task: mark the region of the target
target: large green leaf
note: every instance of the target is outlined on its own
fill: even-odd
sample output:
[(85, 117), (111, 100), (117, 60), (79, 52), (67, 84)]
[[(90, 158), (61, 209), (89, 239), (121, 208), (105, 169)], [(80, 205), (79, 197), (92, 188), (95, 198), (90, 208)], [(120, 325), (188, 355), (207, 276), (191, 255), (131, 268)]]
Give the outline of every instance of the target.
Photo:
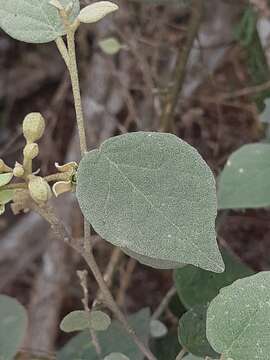
[(266, 360), (270, 359), (270, 289), (270, 272), (262, 272), (250, 277), (236, 281), (231, 285), (221, 290), (219, 295), (212, 301), (208, 309), (207, 318), (207, 338), (214, 349), (218, 352), (224, 354), (224, 360), (234, 359), (235, 360)]
[(253, 274), (254, 272), (223, 249), (222, 253), (225, 266), (225, 271), (221, 274), (217, 274), (197, 268), (191, 265), (188, 265), (180, 269), (177, 269), (174, 274), (174, 282), (180, 299), (186, 308), (189, 308), (199, 304), (206, 304), (212, 300), (218, 294), (220, 289), (231, 284), (236, 280)]
[(270, 174), (270, 144), (256, 143), (254, 144), (245, 145), (231, 155), (220, 177), (218, 185), (218, 205), (219, 209), (234, 209), (253, 208), (270, 207), (270, 188), (269, 184)]
[(216, 243), (215, 220), (217, 209), (216, 201), (215, 182), (212, 172), (195, 149), (175, 136), (170, 134), (140, 132), (118, 136), (105, 141), (98, 150), (93, 150), (85, 155), (79, 166), (77, 177), (77, 195), (82, 211), (87, 219), (101, 236), (113, 244), (149, 258), (172, 262), (172, 268), (176, 263), (189, 263), (213, 271), (220, 272), (224, 270), (223, 262)]
[(4, 295), (0, 295), (0, 360), (11, 360), (15, 356), (21, 345), (26, 332), (27, 324), (27, 316), (26, 312), (24, 308), (18, 301), (14, 299)]
[[(114, 321), (107, 331), (97, 334), (98, 339), (102, 352), (101, 356), (104, 357), (110, 354), (110, 353), (119, 352), (127, 356), (131, 360), (143, 360), (143, 356), (140, 351), (122, 327), (117, 321)], [(58, 353), (57, 360), (100, 360), (100, 357), (96, 353), (95, 349), (89, 338), (89, 330), (76, 336), (67, 343), (62, 350)], [(149, 310), (145, 309), (129, 317), (129, 321), (131, 325), (135, 330), (138, 336), (146, 343), (148, 342), (149, 332), (150, 314)]]
[[(58, 37), (64, 35), (65, 31), (57, 9), (49, 3), (49, 0), (0, 0), (0, 27), (12, 37), (18, 40), (30, 43), (44, 43), (52, 41)], [(70, 17), (70, 21), (72, 21), (78, 16), (80, 9), (79, 0), (73, 0), (73, 8)], [(60, 0), (60, 3), (64, 6), (71, 4), (71, 0)]]
[(206, 337), (206, 316), (207, 306), (203, 305), (198, 305), (193, 308), (189, 309), (181, 318), (179, 322), (179, 326), (178, 330), (179, 341), (184, 348), (194, 355), (199, 356), (205, 357), (207, 356), (218, 357), (218, 354), (213, 350), (208, 341)]

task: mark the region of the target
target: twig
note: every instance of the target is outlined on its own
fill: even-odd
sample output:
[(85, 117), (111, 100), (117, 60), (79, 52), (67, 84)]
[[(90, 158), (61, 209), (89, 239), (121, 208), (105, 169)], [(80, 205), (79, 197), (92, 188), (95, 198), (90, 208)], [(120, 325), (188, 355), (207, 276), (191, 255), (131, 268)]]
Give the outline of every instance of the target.
[(175, 294), (176, 292), (176, 288), (173, 286), (167, 293), (162, 301), (158, 307), (153, 314), (151, 319), (153, 320), (157, 320), (162, 314), (165, 310), (169, 303), (171, 299)]
[(134, 331), (119, 308), (114, 299), (103, 277), (97, 264), (91, 248), (86, 249), (72, 238), (67, 229), (60, 219), (58, 219), (54, 212), (54, 209), (47, 204), (42, 206), (39, 206), (33, 202), (27, 205), (38, 213), (50, 223), (51, 227), (55, 234), (59, 239), (63, 240), (80, 253), (85, 260), (87, 264), (91, 270), (95, 278), (104, 297), (104, 301), (108, 307), (114, 314), (121, 323), (126, 331), (133, 340), (138, 347), (148, 360), (157, 360), (156, 358), (143, 342), (139, 339)]
[(182, 360), (185, 355), (187, 351), (184, 349), (182, 349), (176, 358), (176, 360)]
[[(86, 271), (77, 271), (77, 274), (80, 280), (80, 283), (83, 290), (84, 295), (82, 299), (82, 301), (85, 311), (88, 311), (86, 312), (90, 313), (89, 302), (89, 294), (87, 284), (87, 280), (88, 272)], [(100, 357), (101, 353), (101, 348), (97, 337), (95, 331), (94, 331), (91, 329), (89, 329), (91, 338), (96, 352)]]
[(245, 88), (240, 90), (229, 93), (222, 94), (216, 97), (220, 100), (226, 100), (235, 98), (240, 97), (251, 95), (270, 89), (270, 81), (268, 81), (262, 84), (250, 87)]
[[(143, 342), (139, 339), (134, 331), (130, 326), (124, 315), (116, 303), (104, 279), (94, 256), (91, 243), (91, 234), (90, 227), (85, 218), (84, 221), (84, 245), (78, 247), (70, 237), (64, 225), (59, 224), (59, 220), (55, 218), (51, 208), (46, 209), (44, 205), (42, 210), (47, 219), (51, 224), (58, 237), (64, 237), (64, 239), (82, 255), (92, 272), (96, 280), (103, 295), (104, 300), (109, 308), (115, 315), (122, 324), (124, 328), (131, 337), (135, 343), (148, 360), (156, 360), (156, 358)], [(83, 156), (87, 151), (87, 147), (86, 136), (80, 89), (75, 43), (75, 34), (78, 24), (76, 21), (72, 25), (69, 21), (68, 16), (65, 10), (60, 10), (60, 16), (61, 16), (66, 30), (67, 38), (67, 50), (69, 58), (68, 65), (69, 63), (68, 69), (70, 74), (72, 86), (75, 107), (78, 130), (79, 134), (81, 154)], [(65, 58), (67, 54), (63, 49), (64, 44), (62, 42), (60, 52), (66, 62)]]
[[(111, 288), (113, 275), (115, 271), (116, 266), (123, 255), (122, 251), (118, 247), (114, 248), (110, 258), (110, 260), (108, 264), (104, 274), (103, 275), (104, 280), (109, 288)], [(96, 300), (97, 302), (102, 299), (102, 293), (99, 291), (97, 295)]]
[(135, 259), (131, 258), (128, 261), (125, 271), (125, 272), (121, 278), (121, 283), (117, 298), (117, 304), (120, 306), (124, 305), (125, 295), (130, 283), (130, 279), (133, 272), (136, 266), (137, 262)]
[(184, 47), (180, 49), (178, 53), (177, 62), (174, 75), (175, 80), (174, 85), (171, 90), (167, 97), (167, 100), (164, 107), (163, 112), (161, 116), (161, 131), (171, 131), (173, 126), (172, 120), (178, 100), (180, 94), (182, 89), (185, 78), (186, 73), (186, 69), (188, 62), (191, 49), (200, 26), (203, 10), (203, 0), (192, 0), (191, 9), (191, 16), (187, 32), (187, 38)]

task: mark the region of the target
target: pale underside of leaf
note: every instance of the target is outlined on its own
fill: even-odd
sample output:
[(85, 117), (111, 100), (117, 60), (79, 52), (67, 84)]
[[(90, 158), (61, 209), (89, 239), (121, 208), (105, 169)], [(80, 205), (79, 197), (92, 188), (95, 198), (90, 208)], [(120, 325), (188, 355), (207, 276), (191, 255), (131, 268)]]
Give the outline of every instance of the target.
[(95, 150), (87, 154), (80, 164), (77, 179), (77, 196), (83, 212), (86, 217), (101, 236), (115, 245), (147, 257), (175, 263), (191, 263), (209, 270), (220, 272), (224, 271), (223, 262), (216, 243), (215, 225), (216, 209), (215, 182), (211, 171), (195, 149), (172, 134), (150, 133), (133, 133), (112, 138), (103, 143), (100, 150)]
[(213, 300), (209, 307), (207, 317), (207, 337), (213, 348), (217, 351), (223, 353), (226, 360), (230, 358), (237, 360), (255, 359), (260, 360), (265, 360), (269, 358), (270, 350), (270, 293), (269, 288), (270, 272), (262, 272), (247, 278), (242, 279), (221, 290), (220, 294)]
[[(12, 37), (18, 40), (31, 43), (46, 43), (55, 40), (56, 38), (65, 34), (64, 26), (63, 25), (57, 9), (46, 0), (0, 0), (0, 27)], [(73, 9), (69, 19), (72, 21), (79, 15), (79, 0), (73, 0), (74, 2)], [(67, 6), (70, 2), (70, 0), (61, 0), (62, 6)]]

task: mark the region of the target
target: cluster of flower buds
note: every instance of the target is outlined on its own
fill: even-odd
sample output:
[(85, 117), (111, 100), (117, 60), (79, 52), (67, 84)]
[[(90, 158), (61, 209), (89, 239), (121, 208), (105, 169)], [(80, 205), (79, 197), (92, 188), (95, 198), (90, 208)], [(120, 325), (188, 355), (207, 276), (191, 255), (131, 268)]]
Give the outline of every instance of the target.
[(13, 173), (17, 176), (26, 176), (26, 180), (28, 181), (28, 187), (30, 195), (34, 201), (40, 204), (47, 202), (51, 198), (52, 194), (51, 189), (49, 185), (46, 180), (39, 176), (32, 174), (32, 161), (38, 156), (39, 152), (39, 147), (36, 142), (41, 138), (44, 132), (45, 128), (45, 121), (43, 117), (40, 113), (29, 113), (25, 118), (23, 124), (23, 134), (26, 140), (26, 144), (23, 151), (24, 160), (23, 162), (23, 166), (17, 163), (14, 168)]

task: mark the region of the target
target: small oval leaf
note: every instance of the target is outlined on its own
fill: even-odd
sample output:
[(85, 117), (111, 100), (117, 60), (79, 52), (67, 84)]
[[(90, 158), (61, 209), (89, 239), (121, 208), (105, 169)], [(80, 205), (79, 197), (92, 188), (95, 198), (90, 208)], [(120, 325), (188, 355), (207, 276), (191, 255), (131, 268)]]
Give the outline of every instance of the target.
[(79, 16), (78, 15), (79, 20), (83, 23), (94, 23), (100, 20), (106, 16), (107, 15), (115, 11), (119, 8), (115, 3), (108, 1), (99, 1), (87, 6), (81, 10)]
[(105, 313), (101, 311), (93, 311), (89, 312), (80, 310), (77, 310), (72, 312), (65, 316), (60, 325), (61, 330), (68, 332), (78, 331), (83, 330), (87, 328), (92, 329), (96, 331), (103, 331), (107, 330), (111, 323), (110, 317)]
[(61, 330), (68, 333), (69, 332), (84, 330), (84, 329), (89, 328), (89, 313), (85, 311), (79, 310), (77, 310), (72, 312), (65, 316), (63, 320), (61, 321), (60, 326)]
[(89, 319), (91, 328), (96, 331), (103, 331), (107, 330), (111, 323), (111, 320), (109, 316), (105, 313), (101, 311), (91, 311)]
[(99, 41), (99, 45), (102, 50), (105, 54), (111, 55), (115, 55), (116, 54), (121, 50), (122, 46), (117, 39), (113, 38), (109, 38)]
[(4, 295), (0, 295), (0, 358), (5, 360), (13, 358), (16, 354), (22, 344), (26, 332), (27, 326), (27, 314), (25, 309), (17, 300)]
[(129, 360), (129, 358), (123, 354), (121, 353), (112, 353), (108, 355), (103, 359), (106, 360)]
[(186, 312), (181, 318), (179, 322), (178, 333), (180, 345), (188, 351), (194, 355), (204, 357), (209, 356), (218, 358), (218, 354), (213, 350), (208, 341), (206, 337), (206, 316), (207, 306), (198, 305)]
[(153, 338), (159, 338), (163, 337), (167, 334), (168, 330), (167, 328), (161, 321), (157, 320), (152, 320), (150, 323), (150, 333)]
[[(0, 27), (8, 34), (15, 39), (30, 43), (46, 43), (54, 40), (58, 37), (64, 35), (65, 31), (62, 20), (56, 7), (51, 4), (49, 0), (0, 0)], [(70, 16), (70, 21), (73, 22), (79, 14), (80, 9), (79, 0), (59, 0), (60, 4), (65, 7), (69, 5), (70, 3), (73, 4), (72, 10)]]
[(2, 173), (4, 174), (0, 174), (0, 187), (7, 185), (11, 181), (13, 177), (13, 173)]
[(231, 285), (222, 289), (217, 297), (211, 303), (208, 309), (207, 316), (207, 338), (213, 348), (218, 352), (223, 354), (225, 359), (245, 360), (249, 359), (264, 360), (269, 359), (270, 349), (270, 290), (269, 286), (270, 280), (270, 272), (262, 272), (244, 279), (238, 280)]
[(80, 163), (77, 175), (77, 197), (83, 214), (101, 236), (115, 245), (151, 258), (180, 263), (189, 263), (211, 271), (220, 272), (224, 271), (224, 265), (216, 242), (215, 221), (217, 210), (215, 182), (214, 176), (205, 162), (194, 148), (172, 134), (139, 132), (118, 136), (105, 141), (98, 150), (94, 150), (86, 154)]

